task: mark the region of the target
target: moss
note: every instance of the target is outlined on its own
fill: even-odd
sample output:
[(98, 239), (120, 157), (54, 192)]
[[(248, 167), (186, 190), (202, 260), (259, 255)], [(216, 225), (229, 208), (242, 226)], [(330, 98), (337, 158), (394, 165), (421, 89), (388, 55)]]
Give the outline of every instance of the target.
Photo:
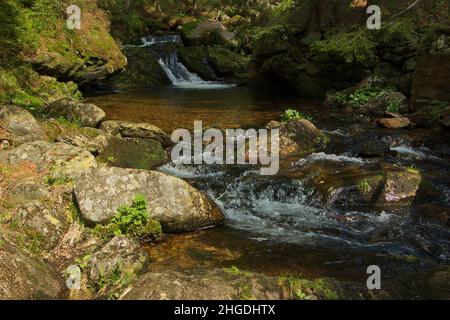
[(331, 284), (327, 280), (323, 279), (309, 280), (293, 277), (279, 277), (279, 283), (281, 287), (287, 290), (290, 296), (297, 300), (310, 300), (314, 299), (331, 300), (335, 300), (339, 299), (338, 293), (333, 289)]

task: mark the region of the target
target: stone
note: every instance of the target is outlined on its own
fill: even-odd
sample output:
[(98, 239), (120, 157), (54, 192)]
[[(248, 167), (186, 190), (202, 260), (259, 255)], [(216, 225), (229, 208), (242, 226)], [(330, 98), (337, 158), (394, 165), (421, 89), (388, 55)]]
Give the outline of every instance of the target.
[(400, 117), (402, 118), (389, 118), (379, 119), (377, 122), (379, 125), (387, 128), (394, 129), (403, 128), (407, 127), (411, 125), (411, 121), (408, 118), (404, 117)]
[(32, 143), (23, 144), (17, 148), (6, 150), (0, 152), (0, 162), (4, 162), (10, 164), (18, 164), (22, 162), (29, 162), (36, 165), (38, 171), (48, 171), (50, 176), (73, 179), (77, 178), (82, 172), (88, 169), (98, 167), (93, 155), (87, 151), (83, 149), (62, 143), (51, 143), (44, 141), (30, 142)]
[(267, 129), (275, 129), (280, 127), (284, 124), (278, 121), (273, 120), (269, 122), (266, 126)]
[(284, 124), (280, 129), (280, 155), (285, 156), (291, 154), (296, 154), (303, 157), (315, 152), (319, 152), (324, 150), (329, 141), (329, 137), (315, 126), (313, 123), (305, 119), (295, 119)]
[(418, 57), (416, 71), (414, 75), (412, 89), (412, 100), (414, 101), (422, 99), (446, 101), (450, 101), (450, 92), (449, 88), (450, 78), (450, 62), (449, 55), (429, 55), (423, 54)]
[(106, 115), (104, 111), (96, 106), (92, 104), (88, 104), (80, 102), (76, 100), (68, 98), (64, 98), (54, 102), (47, 106), (44, 110), (48, 115), (58, 117), (62, 117), (69, 121), (76, 123), (84, 127), (95, 127), (104, 119)]
[(93, 128), (87, 127), (82, 128), (75, 128), (67, 130), (56, 138), (56, 141), (68, 144), (79, 148), (84, 149), (94, 154), (97, 154), (101, 151), (108, 145), (109, 141), (112, 137), (107, 134), (101, 130)]
[(171, 141), (171, 137), (159, 128), (151, 124), (147, 123), (134, 123), (125, 121), (111, 120), (109, 121), (105, 121), (100, 125), (100, 129), (113, 136), (119, 135), (125, 138), (131, 138), (152, 139), (158, 141), (165, 147), (169, 147), (173, 145), (173, 142)]
[(200, 46), (193, 46), (189, 47), (182, 47), (178, 49), (178, 55), (181, 62), (191, 71), (199, 75), (202, 79), (209, 80), (219, 80), (219, 77), (216, 72), (211, 66), (208, 59), (208, 51)]
[(13, 234), (2, 226), (0, 226), (0, 300), (26, 300), (55, 299), (59, 298), (62, 291), (61, 283), (57, 272), (38, 258), (33, 257), (28, 253), (15, 245), (15, 238), (21, 235)]
[(4, 135), (8, 134), (8, 136), (2, 139), (10, 141), (11, 145), (17, 146), (24, 143), (40, 140), (45, 140), (46, 138), (45, 133), (35, 118), (26, 110), (20, 107), (12, 105), (0, 106), (0, 129)]
[(248, 70), (248, 66), (249, 62), (247, 58), (227, 49), (223, 47), (216, 46), (214, 47), (208, 48), (208, 60), (211, 65), (220, 77), (221, 76), (232, 79), (238, 79), (246, 76), (244, 75)]
[(383, 116), (386, 111), (390, 105), (395, 105), (399, 108), (399, 112), (402, 113), (407, 111), (407, 105), (408, 101), (405, 95), (399, 92), (382, 92), (377, 96), (369, 99), (367, 103), (360, 107), (360, 112), (364, 114), (368, 114), (378, 116)]
[(186, 44), (190, 46), (199, 45), (203, 45), (224, 44), (231, 41), (235, 38), (235, 34), (233, 32), (229, 32), (225, 26), (221, 22), (215, 21), (204, 21), (199, 23), (193, 22), (191, 24), (196, 24), (193, 29), (190, 24), (184, 25), (181, 29), (181, 34), (183, 39)]
[(373, 139), (369, 139), (364, 141), (361, 141), (358, 146), (358, 153), (360, 156), (367, 157), (382, 157), (386, 155), (390, 150), (390, 148), (389, 143), (380, 140), (374, 137)]
[(93, 254), (89, 261), (86, 261), (88, 265), (88, 270), (89, 282), (96, 285), (101, 278), (107, 278), (115, 272), (128, 275), (135, 276), (143, 270), (149, 261), (149, 257), (138, 241), (130, 239), (125, 236), (116, 236), (103, 247)]
[(162, 147), (161, 143), (155, 140), (149, 139), (127, 138), (121, 139), (123, 138), (112, 137), (109, 141), (107, 146), (102, 150), (97, 158), (98, 162), (106, 163), (111, 166), (136, 169), (148, 169), (146, 170), (154, 169), (162, 165), (168, 161), (168, 155)]
[(132, 169), (112, 168), (105, 167), (90, 170), (86, 172), (79, 178), (75, 187), (75, 193), (78, 205), (84, 219), (90, 224), (105, 223), (117, 214), (117, 209), (122, 206), (131, 204), (133, 198), (140, 194), (146, 196), (148, 203), (148, 209), (153, 219), (160, 221), (164, 232), (171, 233), (185, 232), (216, 225), (224, 223), (224, 216), (220, 209), (204, 194), (194, 188), (183, 180), (158, 172)]

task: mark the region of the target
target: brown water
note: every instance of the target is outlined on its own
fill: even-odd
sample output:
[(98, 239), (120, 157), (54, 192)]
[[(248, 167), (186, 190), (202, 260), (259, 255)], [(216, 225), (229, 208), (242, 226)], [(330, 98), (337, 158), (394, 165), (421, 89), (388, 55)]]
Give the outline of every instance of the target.
[(310, 108), (318, 105), (318, 102), (301, 99), (294, 95), (277, 92), (258, 93), (245, 88), (237, 87), (226, 89), (213, 89), (205, 90), (164, 87), (162, 88), (149, 88), (103, 96), (91, 97), (87, 101), (99, 106), (106, 112), (108, 120), (127, 120), (135, 122), (149, 122), (168, 132), (172, 131), (177, 128), (185, 128), (192, 129), (194, 120), (202, 120), (204, 126), (231, 127), (263, 127), (269, 120), (279, 119), (281, 113), (288, 108)]
[[(189, 269), (200, 266), (209, 267), (229, 267), (234, 265), (242, 269), (274, 275), (300, 275), (308, 277), (330, 277), (364, 284), (367, 278), (366, 267), (373, 264), (382, 266), (384, 275), (396, 292), (402, 291), (401, 296), (408, 298), (426, 295), (422, 291), (420, 284), (414, 286), (414, 293), (409, 287), (415, 280), (416, 272), (437, 265), (422, 255), (421, 260), (409, 257), (410, 244), (392, 242), (385, 246), (382, 241), (374, 247), (363, 235), (366, 225), (360, 230), (347, 229), (333, 221), (332, 212), (327, 208), (318, 208), (303, 202), (290, 204), (289, 197), (298, 195), (305, 191), (279, 181), (253, 178), (238, 170), (238, 174), (230, 173), (230, 178), (222, 179), (212, 167), (194, 168), (181, 168), (182, 173), (199, 172), (213, 173), (211, 177), (191, 177), (190, 181), (214, 198), (221, 193), (225, 194), (223, 206), (228, 217), (226, 226), (183, 235), (168, 236), (164, 242), (149, 246), (148, 250), (154, 261), (150, 266), (153, 271), (162, 268)], [(211, 90), (180, 89), (168, 87), (145, 89), (89, 98), (88, 102), (94, 103), (103, 109), (110, 120), (125, 120), (135, 122), (149, 122), (169, 132), (177, 128), (193, 128), (194, 120), (202, 120), (204, 126), (223, 128), (248, 127), (260, 128), (271, 120), (278, 120), (281, 113), (288, 108), (300, 110), (307, 115), (313, 116), (320, 128), (327, 124), (332, 130), (339, 126), (332, 120), (343, 116), (315, 101), (306, 100), (284, 93), (259, 93), (243, 88), (235, 88)], [(307, 170), (318, 171), (326, 169), (337, 173), (341, 170), (364, 171), (374, 165), (351, 165), (333, 162), (312, 166)], [(270, 232), (264, 233), (265, 224), (248, 218), (261, 218), (271, 224), (280, 210), (287, 220), (275, 221), (275, 224), (298, 224), (297, 218), (306, 219), (300, 229), (292, 228), (283, 229), (280, 233), (272, 227), (266, 227)], [(283, 199), (272, 199), (265, 204), (264, 191), (282, 190)], [(305, 172), (294, 170), (288, 174), (291, 179), (303, 176)], [(317, 237), (304, 238), (298, 234), (312, 234)], [(433, 169), (437, 167), (433, 159), (429, 166)], [(225, 192), (221, 188), (228, 185), (232, 189)], [(344, 240), (333, 245), (334, 238)], [(403, 282), (399, 283), (399, 272), (403, 276)], [(413, 137), (415, 132), (406, 133)], [(443, 184), (449, 183), (444, 177)], [(253, 212), (257, 206), (259, 211)]]

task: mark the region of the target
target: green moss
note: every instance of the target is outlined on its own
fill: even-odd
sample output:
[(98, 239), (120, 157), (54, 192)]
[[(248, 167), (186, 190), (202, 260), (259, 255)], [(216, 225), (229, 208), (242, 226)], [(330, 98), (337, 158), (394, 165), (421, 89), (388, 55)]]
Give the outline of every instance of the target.
[(284, 123), (288, 122), (292, 120), (299, 119), (305, 119), (311, 121), (313, 121), (313, 117), (309, 116), (306, 116), (302, 113), (301, 112), (294, 109), (287, 109), (281, 116), (281, 121)]
[(279, 283), (281, 287), (286, 289), (294, 299), (303, 300), (319, 299), (330, 300), (335, 300), (339, 299), (339, 295), (325, 279), (308, 280), (300, 278), (292, 277), (279, 277)]
[(357, 187), (359, 191), (359, 192), (364, 193), (368, 193), (372, 191), (372, 188), (368, 180), (366, 179), (363, 180), (359, 182)]
[(367, 103), (370, 99), (378, 96), (383, 92), (391, 92), (395, 90), (394, 88), (390, 87), (376, 87), (367, 86), (360, 88), (353, 92), (344, 91), (339, 93), (334, 97), (334, 101), (341, 104), (349, 105), (355, 108), (357, 108)]

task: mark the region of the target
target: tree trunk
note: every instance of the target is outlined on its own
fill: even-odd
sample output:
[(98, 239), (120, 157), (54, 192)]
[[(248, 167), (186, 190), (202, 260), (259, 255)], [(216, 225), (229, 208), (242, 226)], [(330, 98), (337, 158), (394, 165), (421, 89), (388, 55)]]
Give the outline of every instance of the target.
[(343, 20), (350, 4), (351, 0), (314, 0), (311, 7), (311, 14), (308, 32), (318, 32), (323, 31), (329, 28), (335, 27)]

